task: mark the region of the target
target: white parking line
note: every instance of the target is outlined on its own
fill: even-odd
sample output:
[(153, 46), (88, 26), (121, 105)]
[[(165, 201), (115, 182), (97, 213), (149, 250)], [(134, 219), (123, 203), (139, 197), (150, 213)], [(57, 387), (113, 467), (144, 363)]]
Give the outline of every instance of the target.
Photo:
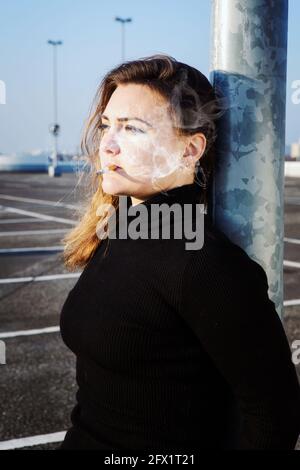
[(290, 238), (284, 238), (284, 241), (289, 243), (300, 244), (300, 239)]
[(1, 339), (21, 336), (25, 336), (41, 334), (47, 333), (51, 333), (60, 331), (60, 327), (58, 326), (54, 326), (52, 327), (48, 327), (40, 329), (32, 329), (9, 332), (0, 333), (0, 337)]
[(293, 300), (287, 300), (283, 302), (284, 306), (291, 306), (300, 305), (300, 299), (295, 299)]
[(0, 220), (0, 224), (5, 224), (22, 223), (34, 223), (39, 222), (37, 223), (48, 222), (45, 220), (28, 217), (26, 218), (12, 219), (14, 218)]
[(67, 224), (72, 225), (76, 225), (77, 222), (70, 219), (68, 219), (52, 216), (39, 213), (38, 212), (28, 211), (7, 206), (0, 206), (1, 207), (2, 207), (4, 212), (13, 212), (19, 214), (26, 215), (34, 217), (45, 220), (49, 220)]
[(35, 204), (47, 205), (55, 207), (62, 207), (70, 209), (77, 209), (77, 206), (69, 204), (62, 203), (58, 201), (57, 202), (53, 201), (46, 200), (40, 199), (30, 198), (14, 196), (2, 194), (0, 192), (0, 199), (12, 200), (17, 201), (34, 203)]
[(291, 267), (300, 268), (300, 263), (298, 262), (291, 261), (285, 260), (284, 259), (283, 265), (289, 267)]
[(34, 247), (18, 248), (14, 248), (0, 249), (0, 254), (25, 253), (31, 253), (39, 252), (37, 253), (46, 252), (54, 252), (63, 251), (63, 246), (59, 245), (60, 246), (46, 247)]
[(46, 230), (32, 230), (18, 231), (14, 231), (0, 232), (0, 237), (7, 236), (11, 236), (30, 235), (37, 235), (48, 234), (63, 233), (68, 231), (70, 229), (50, 229)]
[(0, 284), (5, 284), (14, 283), (25, 282), (46, 281), (60, 279), (78, 278), (81, 274), (81, 272), (77, 273), (56, 274), (50, 275), (34, 276), (11, 278), (6, 278), (0, 279)]
[(8, 450), (44, 444), (59, 442), (63, 441), (67, 431), (63, 431), (49, 434), (32, 436), (30, 437), (26, 437), (4, 441), (0, 442), (0, 450)]

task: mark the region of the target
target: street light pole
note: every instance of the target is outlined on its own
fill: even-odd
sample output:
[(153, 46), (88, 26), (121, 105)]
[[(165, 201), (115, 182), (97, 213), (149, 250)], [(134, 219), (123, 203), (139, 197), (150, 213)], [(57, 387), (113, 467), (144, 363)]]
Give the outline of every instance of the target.
[(57, 46), (62, 45), (62, 41), (58, 41), (48, 40), (49, 45), (53, 46), (53, 103), (54, 119), (54, 123), (49, 127), (50, 132), (53, 136), (53, 144), (54, 144), (53, 148), (52, 165), (49, 166), (48, 170), (49, 176), (59, 176), (57, 164), (57, 155), (58, 153), (57, 138), (59, 134), (60, 127), (58, 123), (58, 106), (57, 101), (58, 103), (57, 90)]
[(122, 62), (126, 61), (125, 60), (125, 24), (131, 22), (132, 22), (132, 18), (127, 18), (115, 17), (115, 21), (120, 22), (122, 27)]
[(212, 42), (210, 76), (213, 86), (228, 99), (228, 110), (218, 124), (218, 137), (216, 147), (216, 159), (209, 211), (214, 225), (226, 234), (231, 241), (238, 245), (265, 270), (268, 278), (270, 300), (274, 302), (278, 315), (282, 317), (283, 309), (284, 199), (284, 170), (287, 47), (288, 29), (288, 0), (278, 0), (274, 3), (267, 0), (212, 0)]

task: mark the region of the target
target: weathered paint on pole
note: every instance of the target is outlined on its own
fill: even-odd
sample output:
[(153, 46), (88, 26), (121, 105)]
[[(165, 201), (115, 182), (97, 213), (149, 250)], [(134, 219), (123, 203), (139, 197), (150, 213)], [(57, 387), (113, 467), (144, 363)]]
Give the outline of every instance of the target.
[(245, 250), (248, 255), (263, 267), (268, 277), (270, 299), (274, 302), (278, 315), (282, 316), (283, 300), (284, 192), (285, 116), (286, 92), (287, 41), (288, 0), (212, 0), (212, 11), (210, 82), (227, 98), (229, 108), (219, 121), (218, 128), (216, 163), (214, 178), (210, 199), (209, 212), (215, 225), (223, 231), (235, 243)]

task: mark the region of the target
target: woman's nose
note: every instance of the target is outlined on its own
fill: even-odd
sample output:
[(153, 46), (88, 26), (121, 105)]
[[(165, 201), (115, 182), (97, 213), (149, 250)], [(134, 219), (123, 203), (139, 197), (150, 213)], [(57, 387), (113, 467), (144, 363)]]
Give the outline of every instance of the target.
[(115, 135), (107, 135), (102, 138), (102, 146), (101, 144), (102, 150), (103, 152), (111, 154), (118, 154), (120, 151), (120, 147), (118, 143), (117, 139)]

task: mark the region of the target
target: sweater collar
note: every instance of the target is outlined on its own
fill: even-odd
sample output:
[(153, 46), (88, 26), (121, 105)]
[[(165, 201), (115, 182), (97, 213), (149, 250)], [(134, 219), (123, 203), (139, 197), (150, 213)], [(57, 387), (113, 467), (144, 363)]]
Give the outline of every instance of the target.
[(154, 226), (162, 227), (163, 224), (173, 224), (173, 217), (169, 218), (168, 211), (165, 215), (165, 218), (158, 217), (152, 214), (153, 205), (160, 205), (165, 204), (171, 206), (174, 204), (179, 204), (185, 211), (184, 204), (192, 205), (194, 214), (198, 209), (197, 205), (200, 204), (201, 194), (202, 196), (203, 188), (197, 181), (192, 183), (172, 188), (166, 191), (162, 191), (153, 195), (146, 200), (133, 206), (132, 207), (130, 195), (125, 198), (127, 199), (122, 199), (121, 204), (117, 209), (115, 221), (116, 225), (114, 232), (113, 238), (119, 238), (119, 228), (123, 234), (120, 238), (128, 238), (126, 234), (129, 225), (134, 219), (139, 218), (140, 214), (148, 213), (148, 227), (149, 233)]
[[(175, 203), (184, 204), (200, 203), (200, 199), (203, 192), (203, 187), (199, 183), (194, 181), (193, 183), (183, 185), (179, 186), (166, 190), (156, 193), (144, 201), (133, 206), (137, 210), (145, 206), (148, 210), (154, 204), (166, 204), (171, 205)], [(132, 206), (131, 199), (128, 195), (127, 197), (127, 203), (128, 207)]]

